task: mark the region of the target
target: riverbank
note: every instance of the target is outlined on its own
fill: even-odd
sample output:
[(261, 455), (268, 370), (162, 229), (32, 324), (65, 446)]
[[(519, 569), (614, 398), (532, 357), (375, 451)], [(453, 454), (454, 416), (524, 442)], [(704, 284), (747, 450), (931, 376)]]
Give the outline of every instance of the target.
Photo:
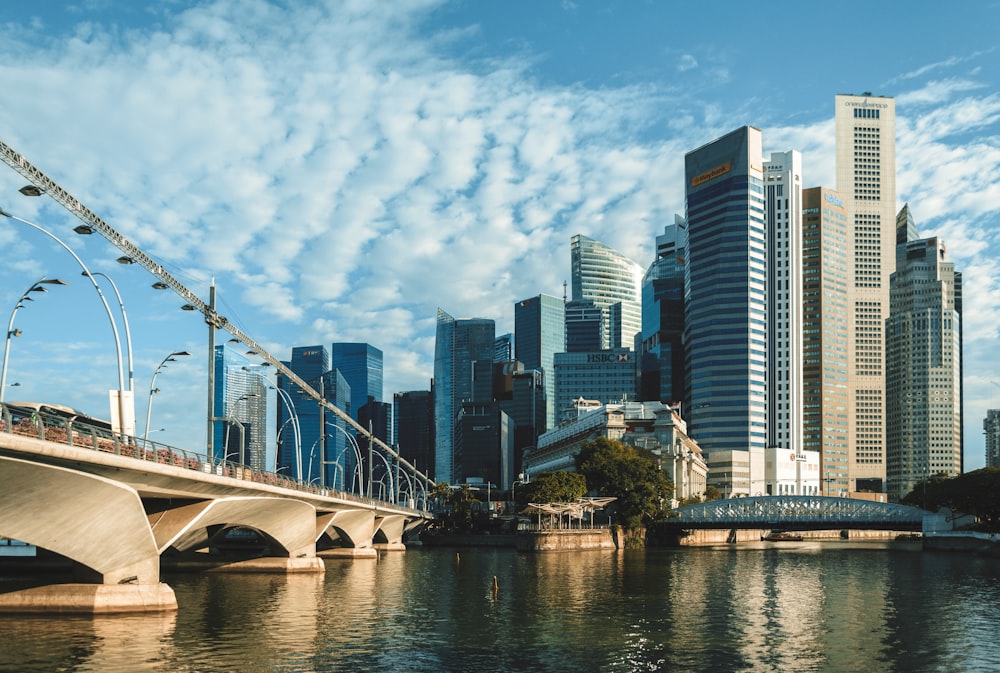
[(609, 528), (594, 528), (592, 529), (559, 529), (535, 531), (522, 531), (512, 534), (448, 534), (440, 533), (421, 535), (421, 544), (431, 547), (498, 547), (513, 548), (525, 552), (558, 551), (578, 551), (602, 549), (616, 549), (618, 545)]
[(980, 554), (992, 557), (1000, 557), (1000, 535), (974, 532), (944, 532), (940, 533), (927, 533), (923, 539), (923, 550), (944, 551)]

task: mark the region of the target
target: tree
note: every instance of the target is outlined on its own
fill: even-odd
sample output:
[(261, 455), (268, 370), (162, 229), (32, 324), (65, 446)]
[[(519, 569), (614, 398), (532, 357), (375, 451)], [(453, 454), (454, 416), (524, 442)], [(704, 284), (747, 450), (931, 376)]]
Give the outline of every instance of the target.
[(913, 490), (900, 501), (904, 504), (934, 511), (947, 506), (954, 511), (975, 516), (981, 520), (981, 524), (984, 529), (991, 532), (1000, 532), (1000, 467), (987, 467), (950, 478), (938, 476), (917, 484)]
[(672, 498), (673, 484), (660, 467), (657, 459), (650, 451), (627, 445), (603, 437), (584, 444), (576, 457), (576, 468), (586, 479), (588, 490), (599, 495), (617, 498), (610, 507), (621, 524), (627, 528), (634, 529), (646, 526), (665, 517), (664, 503)]
[(571, 502), (585, 495), (587, 491), (587, 484), (584, 475), (575, 472), (557, 471), (543, 473), (537, 476), (529, 483), (523, 485), (515, 493), (518, 509), (522, 509), (529, 503), (564, 503)]

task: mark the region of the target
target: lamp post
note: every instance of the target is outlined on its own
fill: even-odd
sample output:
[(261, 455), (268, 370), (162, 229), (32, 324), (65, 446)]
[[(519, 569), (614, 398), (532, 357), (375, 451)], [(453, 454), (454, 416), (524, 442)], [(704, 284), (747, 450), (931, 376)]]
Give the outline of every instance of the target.
[[(358, 466), (360, 466), (362, 459), (360, 447), (355, 438), (343, 428), (333, 423), (328, 422), (324, 424), (326, 428), (335, 428), (347, 437), (348, 440), (355, 451), (358, 463)], [(363, 495), (365, 491), (363, 478), (363, 474), (359, 481), (359, 494)], [(356, 474), (361, 471), (360, 470), (356, 470)], [(332, 435), (326, 434), (324, 437)]]
[[(125, 393), (125, 380), (123, 366), (121, 343), (116, 322), (106, 299), (93, 275), (81, 259), (68, 245), (55, 235), (39, 225), (14, 215), (0, 208), (0, 215), (26, 225), (44, 234), (60, 245), (65, 250), (70, 253), (91, 281), (103, 305), (112, 328), (116, 348), (118, 371), (118, 381), (117, 410), (112, 406), (112, 428), (121, 434), (134, 434), (134, 428), (127, 427), (134, 424), (134, 419), (126, 418), (124, 401)], [(118, 423), (115, 429), (115, 419)]]
[(144, 435), (143, 439), (144, 445), (148, 438), (151, 414), (151, 408), (153, 395), (160, 390), (155, 388), (155, 383), (158, 373), (167, 367), (167, 363), (176, 361), (175, 357), (186, 356), (190, 356), (190, 353), (186, 351), (175, 351), (166, 356), (155, 369), (151, 379), (149, 390)]
[(0, 403), (3, 402), (6, 383), (8, 359), (12, 338), (21, 335), (21, 330), (14, 330), (13, 324), (18, 310), (23, 307), (25, 301), (34, 301), (29, 293), (36, 292), (46, 293), (45, 285), (69, 285), (64, 281), (57, 279), (48, 279), (43, 275), (39, 280), (32, 284), (21, 296), (15, 304), (10, 316), (6, 334), (2, 365), (0, 365)]

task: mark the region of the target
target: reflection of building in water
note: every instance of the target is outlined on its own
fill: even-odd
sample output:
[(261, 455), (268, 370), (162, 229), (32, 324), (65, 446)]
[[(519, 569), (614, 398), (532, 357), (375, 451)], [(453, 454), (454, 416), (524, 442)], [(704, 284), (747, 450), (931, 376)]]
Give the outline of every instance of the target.
[(647, 449), (657, 457), (661, 467), (674, 483), (676, 500), (700, 495), (705, 492), (707, 468), (698, 444), (687, 435), (687, 426), (676, 409), (659, 402), (628, 402), (620, 404), (596, 405), (586, 400), (579, 400), (579, 406), (585, 409), (555, 429), (540, 435), (537, 447), (525, 456), (524, 469), (530, 474), (559, 470), (572, 472), (575, 468), (575, 456), (584, 444), (600, 437), (619, 441), (625, 444)]

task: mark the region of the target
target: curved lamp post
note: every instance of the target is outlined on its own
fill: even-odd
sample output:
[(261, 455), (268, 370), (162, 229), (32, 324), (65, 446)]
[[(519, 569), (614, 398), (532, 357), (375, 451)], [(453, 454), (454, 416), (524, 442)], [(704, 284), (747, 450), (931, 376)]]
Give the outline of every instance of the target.
[[(129, 324), (124, 304), (120, 293), (116, 284), (112, 278), (103, 272), (92, 272), (85, 271), (80, 274), (86, 277), (90, 275), (102, 277), (110, 283), (119, 305), (123, 320), (123, 324), (126, 342), (128, 366), (127, 378), (128, 390), (134, 392), (134, 367), (133, 360), (132, 343)], [(119, 262), (124, 263), (120, 260), (128, 258), (119, 258)]]
[[(325, 426), (329, 428), (334, 428), (341, 432), (348, 440), (354, 449), (356, 454), (359, 466), (361, 465), (362, 459), (362, 454), (359, 445), (354, 437), (344, 429), (334, 423), (326, 422)], [(359, 494), (365, 494), (363, 477), (359, 477)]]
[(20, 330), (14, 330), (13, 326), (17, 311), (24, 306), (24, 301), (33, 301), (30, 292), (47, 292), (45, 285), (69, 285), (64, 281), (57, 279), (48, 279), (43, 275), (39, 280), (34, 283), (24, 292), (16, 303), (11, 313), (6, 334), (2, 365), (0, 365), (0, 403), (3, 402), (6, 386), (7, 368), (11, 339), (21, 334)]
[[(39, 225), (14, 215), (0, 208), (0, 215), (26, 225), (44, 234), (56, 242), (65, 250), (70, 253), (91, 281), (104, 307), (112, 328), (116, 348), (118, 371), (118, 426), (117, 431), (121, 434), (134, 434), (134, 429), (127, 426), (134, 423), (134, 418), (127, 418), (125, 413), (126, 409), (124, 400), (125, 394), (125, 382), (121, 342), (117, 326), (109, 305), (94, 276), (76, 253), (64, 242), (54, 234)], [(131, 429), (133, 433), (128, 433)]]
[(151, 408), (153, 395), (160, 390), (155, 388), (155, 383), (158, 373), (167, 367), (167, 363), (176, 361), (175, 357), (184, 356), (190, 356), (190, 353), (186, 351), (177, 351), (171, 353), (163, 359), (154, 371), (151, 380), (148, 397), (147, 410), (143, 440), (145, 444), (148, 438), (151, 414)]

